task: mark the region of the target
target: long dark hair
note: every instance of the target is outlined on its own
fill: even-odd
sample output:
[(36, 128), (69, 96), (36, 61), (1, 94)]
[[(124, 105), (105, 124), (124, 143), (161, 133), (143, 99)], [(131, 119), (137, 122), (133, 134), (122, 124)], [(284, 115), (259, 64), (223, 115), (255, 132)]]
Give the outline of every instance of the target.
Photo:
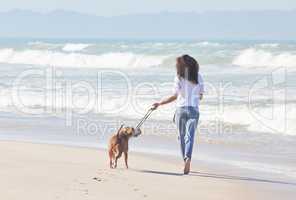
[(178, 77), (181, 77), (195, 84), (199, 84), (198, 79), (199, 65), (197, 61), (192, 57), (188, 55), (184, 55), (182, 56), (177, 58), (177, 65), (176, 63), (177, 73)]

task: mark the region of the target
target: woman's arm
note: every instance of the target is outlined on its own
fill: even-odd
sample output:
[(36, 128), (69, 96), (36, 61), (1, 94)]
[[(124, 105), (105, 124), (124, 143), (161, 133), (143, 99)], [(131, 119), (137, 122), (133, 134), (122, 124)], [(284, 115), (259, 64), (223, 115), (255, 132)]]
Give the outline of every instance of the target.
[(199, 93), (200, 97), (200, 101), (201, 100), (203, 99), (203, 95), (205, 91), (204, 86), (204, 82), (203, 78), (200, 74), (199, 72), (198, 77), (200, 88), (200, 95)]
[(153, 104), (153, 108), (151, 109), (157, 109), (160, 105), (164, 105), (172, 102), (176, 100), (177, 98), (177, 94), (170, 96), (164, 99), (159, 102)]

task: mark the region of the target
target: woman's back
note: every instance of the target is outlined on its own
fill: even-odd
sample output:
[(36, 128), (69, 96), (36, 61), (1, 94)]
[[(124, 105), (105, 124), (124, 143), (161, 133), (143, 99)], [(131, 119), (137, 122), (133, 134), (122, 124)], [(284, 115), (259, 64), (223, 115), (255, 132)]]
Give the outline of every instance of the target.
[(177, 107), (184, 107), (189, 106), (194, 107), (198, 109), (199, 107), (200, 96), (204, 91), (204, 85), (202, 76), (199, 73), (198, 76), (198, 84), (195, 84), (181, 77), (176, 76), (175, 78), (174, 85), (174, 94), (178, 95), (177, 100)]

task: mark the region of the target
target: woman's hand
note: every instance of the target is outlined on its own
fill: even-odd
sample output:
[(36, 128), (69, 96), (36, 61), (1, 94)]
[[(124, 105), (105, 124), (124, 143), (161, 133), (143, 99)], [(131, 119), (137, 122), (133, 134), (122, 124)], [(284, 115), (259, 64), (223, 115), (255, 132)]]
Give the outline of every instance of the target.
[(201, 92), (200, 94), (200, 100), (204, 99), (203, 98), (203, 94)]
[(169, 97), (165, 99), (160, 102), (155, 103), (151, 106), (153, 106), (152, 109), (155, 110), (161, 105), (164, 105), (172, 102), (176, 100), (177, 98), (177, 94), (175, 95), (169, 96)]
[(160, 105), (161, 104), (157, 102), (152, 105), (152, 110), (156, 110)]

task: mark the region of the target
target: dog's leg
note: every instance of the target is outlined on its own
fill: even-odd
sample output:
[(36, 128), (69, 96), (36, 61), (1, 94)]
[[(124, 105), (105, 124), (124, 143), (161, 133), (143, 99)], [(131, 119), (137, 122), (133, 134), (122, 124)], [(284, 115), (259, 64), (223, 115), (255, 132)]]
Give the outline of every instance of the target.
[(117, 164), (118, 160), (122, 155), (122, 152), (119, 152), (115, 159), (114, 169), (115, 168), (117, 168)]
[(111, 159), (110, 157), (110, 161), (109, 164), (111, 170), (113, 167), (112, 157)]
[(110, 160), (109, 164), (111, 169), (113, 168), (113, 159), (114, 155), (112, 151), (113, 150), (109, 150), (109, 160)]
[(128, 169), (129, 168), (128, 165), (128, 152), (124, 152), (125, 162), (126, 168)]

